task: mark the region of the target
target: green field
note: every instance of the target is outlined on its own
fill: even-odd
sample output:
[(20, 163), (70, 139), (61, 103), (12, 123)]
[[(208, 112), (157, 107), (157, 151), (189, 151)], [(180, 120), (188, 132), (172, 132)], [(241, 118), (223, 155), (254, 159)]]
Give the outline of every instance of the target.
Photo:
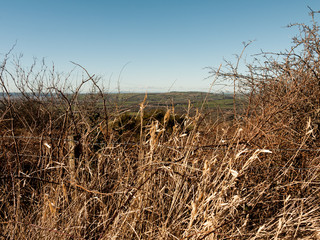
[[(216, 93), (194, 92), (170, 92), (166, 93), (148, 93), (145, 105), (149, 109), (154, 109), (172, 107), (172, 106), (178, 111), (183, 111), (187, 110), (190, 104), (190, 108), (200, 108), (203, 106), (204, 109), (212, 109), (210, 110), (218, 109), (227, 110), (233, 108), (233, 94), (225, 93)], [(106, 95), (107, 103), (107, 107), (113, 108), (116, 106), (121, 109), (126, 109), (131, 111), (135, 111), (139, 110), (140, 104), (144, 100), (146, 93), (111, 93)], [(81, 98), (82, 100), (87, 101), (87, 98), (91, 95), (83, 94)], [(98, 105), (102, 105), (102, 103)]]

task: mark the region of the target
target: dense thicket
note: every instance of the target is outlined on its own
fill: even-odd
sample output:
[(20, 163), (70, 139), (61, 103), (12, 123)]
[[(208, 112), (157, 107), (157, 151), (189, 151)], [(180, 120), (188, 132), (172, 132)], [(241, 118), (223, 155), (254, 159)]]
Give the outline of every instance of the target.
[[(75, 90), (67, 86), (68, 78), (43, 65), (39, 69), (35, 65), (26, 70), (16, 61), (12, 72), (8, 64), (9, 54), (4, 57), (1, 67), (0, 82), (2, 91), (0, 115), (0, 234), (5, 239), (319, 239), (320, 225), (319, 161), (320, 67), (320, 42), (318, 25), (314, 20), (311, 25), (297, 24), (290, 26), (299, 28), (299, 35), (293, 39), (293, 47), (282, 53), (261, 53), (257, 60), (247, 65), (248, 74), (240, 74), (236, 65), (229, 64), (229, 71), (215, 71), (216, 76), (233, 82), (239, 91), (234, 95), (246, 100), (242, 110), (235, 106), (233, 120), (226, 122), (206, 118), (206, 112), (188, 110), (182, 115), (177, 115), (171, 105), (164, 111), (146, 112), (147, 96), (140, 104), (139, 113), (125, 113), (117, 104), (110, 102), (99, 81), (80, 66), (86, 76)], [(84, 84), (92, 84), (93, 94), (79, 94)], [(12, 85), (17, 91), (16, 95), (11, 93)]]

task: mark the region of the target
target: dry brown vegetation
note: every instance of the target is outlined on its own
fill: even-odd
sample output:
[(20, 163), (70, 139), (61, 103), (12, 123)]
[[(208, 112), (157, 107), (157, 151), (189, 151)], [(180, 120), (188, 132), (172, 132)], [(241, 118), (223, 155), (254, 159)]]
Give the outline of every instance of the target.
[[(319, 156), (320, 92), (320, 39), (317, 23), (311, 25), (297, 24), (301, 34), (294, 38), (294, 46), (284, 53), (259, 55), (260, 61), (247, 65), (249, 73), (244, 75), (237, 72), (237, 65), (227, 65), (232, 68), (228, 71), (216, 70), (215, 76), (233, 81), (243, 91), (241, 97), (246, 99), (242, 109), (235, 108), (235, 120), (227, 121), (207, 119), (204, 111), (187, 111), (181, 116), (176, 115), (173, 108), (169, 106), (164, 113), (146, 113), (147, 97), (140, 105), (139, 115), (123, 117), (120, 107), (108, 102), (108, 96), (100, 86), (98, 79), (83, 70), (87, 76), (76, 89), (67, 88), (65, 84), (68, 79), (43, 65), (38, 69), (34, 66), (27, 70), (20, 67), (19, 61), (15, 61), (15, 69), (10, 71), (7, 62), (9, 55), (5, 56), (1, 68), (1, 85), (3, 93), (0, 109), (0, 171), (0, 234), (3, 239), (319, 239), (320, 223), (320, 160)], [(92, 84), (94, 93), (79, 97), (79, 93), (84, 84)], [(14, 83), (20, 94), (11, 95), (9, 88)]]

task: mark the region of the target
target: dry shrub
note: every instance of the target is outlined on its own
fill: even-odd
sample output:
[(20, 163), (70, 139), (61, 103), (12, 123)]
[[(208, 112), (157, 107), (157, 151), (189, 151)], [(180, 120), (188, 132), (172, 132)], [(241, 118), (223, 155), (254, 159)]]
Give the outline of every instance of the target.
[[(140, 104), (140, 111), (136, 118), (122, 119), (121, 110), (116, 106), (110, 107), (107, 98), (97, 80), (83, 69), (88, 75), (78, 88), (68, 94), (51, 79), (51, 84), (41, 88), (40, 95), (21, 88), (17, 98), (10, 96), (6, 82), (10, 75), (2, 64), (1, 83), (4, 94), (1, 107), (1, 123), (0, 235), (6, 239), (319, 239), (320, 223), (318, 131), (319, 98), (319, 41), (318, 28), (315, 21), (311, 27), (299, 23), (300, 36), (294, 39), (294, 47), (288, 52), (275, 55), (265, 54), (264, 64), (248, 65), (251, 74), (245, 75), (238, 74), (235, 66), (231, 73), (217, 72), (218, 76), (231, 79), (243, 87), (241, 98), (247, 100), (243, 110), (233, 109), (237, 114), (232, 122), (209, 121), (201, 111), (191, 115), (190, 108), (181, 119), (169, 107), (158, 120), (156, 112), (149, 116), (145, 111), (146, 99)], [(90, 82), (98, 91), (85, 99), (79, 93), (82, 85)], [(111, 125), (118, 122), (123, 131), (120, 135)], [(134, 127), (125, 130), (125, 125), (134, 120)], [(130, 137), (130, 132), (134, 132), (138, 137)]]

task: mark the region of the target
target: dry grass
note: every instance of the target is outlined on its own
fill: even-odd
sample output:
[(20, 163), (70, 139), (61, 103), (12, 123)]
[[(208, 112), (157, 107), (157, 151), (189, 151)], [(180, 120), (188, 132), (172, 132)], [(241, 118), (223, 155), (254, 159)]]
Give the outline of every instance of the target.
[[(247, 98), (245, 108), (230, 122), (208, 120), (203, 112), (190, 113), (190, 108), (179, 122), (173, 108), (169, 108), (161, 121), (150, 116), (146, 119), (144, 114), (147, 98), (141, 103), (135, 131), (125, 132), (121, 136), (113, 130), (113, 125), (121, 119), (121, 109), (115, 106), (113, 112), (107, 111), (108, 100), (95, 77), (89, 75), (71, 95), (61, 84), (61, 75), (41, 67), (39, 75), (17, 67), (16, 76), (6, 69), (6, 57), (4, 61), (1, 74), (1, 84), (4, 95), (1, 100), (0, 177), (0, 233), (3, 239), (319, 239), (320, 223), (320, 171), (318, 122), (320, 105), (319, 101), (320, 91), (319, 38), (317, 24), (310, 27), (300, 24), (301, 37), (295, 39), (295, 45), (288, 53), (278, 54), (281, 58), (276, 61), (266, 53), (264, 65), (247, 65), (251, 73), (245, 76), (234, 71), (230, 74), (219, 71), (216, 76), (229, 78), (243, 86), (244, 94)], [(96, 87), (96, 93), (91, 95), (84, 101), (79, 101), (79, 92), (82, 86), (91, 82)], [(21, 96), (10, 97), (7, 83), (11, 79), (18, 86)], [(103, 101), (104, 107), (98, 111), (94, 106), (100, 106)], [(169, 128), (169, 119), (175, 123)]]

